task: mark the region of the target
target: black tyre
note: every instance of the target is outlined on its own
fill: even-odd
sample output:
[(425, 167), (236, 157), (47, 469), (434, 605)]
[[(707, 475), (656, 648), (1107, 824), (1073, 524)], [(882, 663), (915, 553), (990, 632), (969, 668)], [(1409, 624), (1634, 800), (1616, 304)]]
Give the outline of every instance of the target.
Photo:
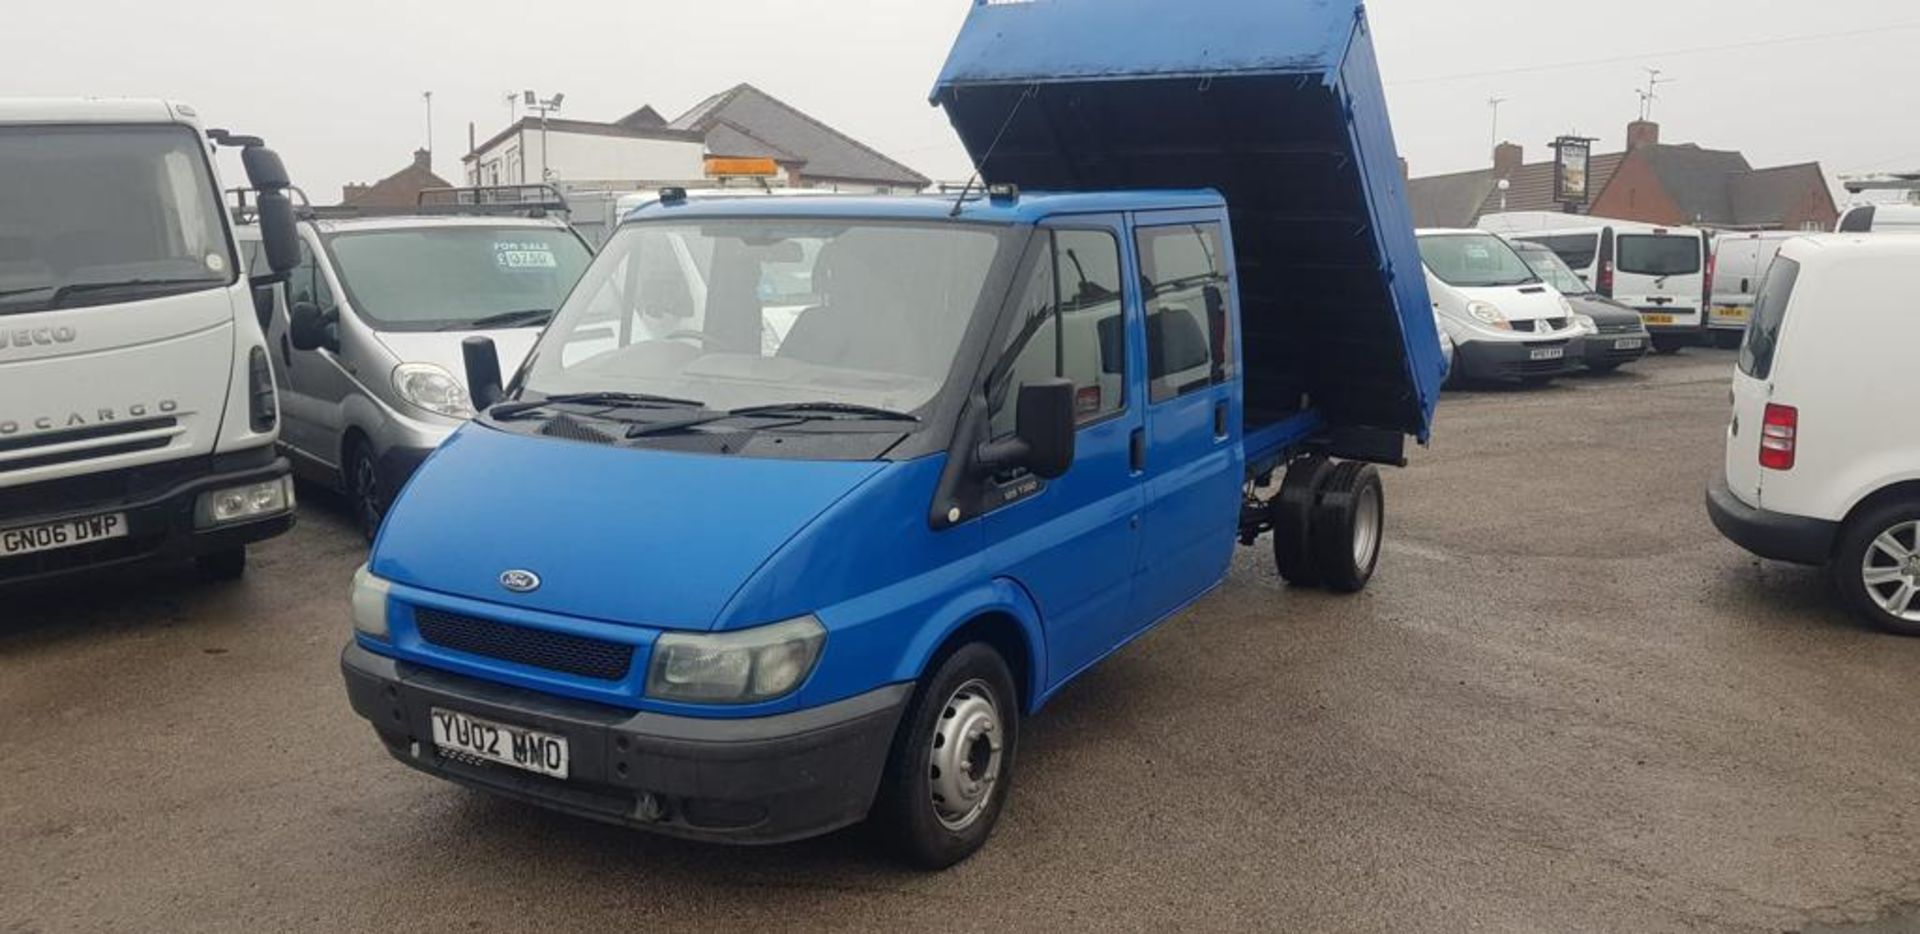
[(1876, 627), (1895, 634), (1920, 637), (1920, 499), (1882, 505), (1854, 519), (1844, 527), (1830, 571), (1836, 587), (1855, 612)]
[(1321, 585), (1321, 574), (1313, 556), (1311, 536), (1313, 514), (1321, 492), (1334, 470), (1333, 464), (1324, 458), (1316, 456), (1294, 462), (1286, 471), (1280, 490), (1269, 505), (1273, 527), (1273, 547), (1277, 570), (1283, 579), (1292, 586), (1309, 588)]
[(1616, 372), (1623, 365), (1620, 363), (1602, 363), (1600, 364), (1593, 364), (1588, 366), (1589, 372), (1596, 375), (1608, 375)]
[(357, 524), (366, 540), (371, 543), (377, 535), (386, 510), (386, 494), (382, 487), (378, 470), (369, 443), (356, 440), (349, 445), (345, 467), (345, 490)]
[(986, 843), (1003, 809), (1012, 783), (1017, 756), (1020, 712), (1013, 677), (1004, 659), (986, 643), (971, 643), (950, 654), (923, 679), (895, 738), (873, 814), (873, 824), (909, 864), (928, 870), (942, 870), (965, 860)]
[(1365, 588), (1374, 573), (1385, 531), (1385, 507), (1383, 489), (1378, 470), (1372, 465), (1348, 462), (1339, 464), (1329, 477), (1313, 516), (1311, 533), (1312, 553), (1324, 586), (1339, 593), (1357, 593)]
[(1713, 343), (1715, 347), (1725, 350), (1735, 350), (1740, 348), (1744, 339), (1744, 331), (1718, 330), (1713, 333)]
[(245, 546), (235, 546), (196, 557), (194, 561), (196, 573), (203, 579), (212, 582), (224, 582), (237, 580), (244, 576), (247, 565), (247, 551)]
[(1654, 336), (1651, 340), (1653, 352), (1658, 355), (1675, 355), (1687, 346), (1688, 342), (1684, 338), (1665, 336)]

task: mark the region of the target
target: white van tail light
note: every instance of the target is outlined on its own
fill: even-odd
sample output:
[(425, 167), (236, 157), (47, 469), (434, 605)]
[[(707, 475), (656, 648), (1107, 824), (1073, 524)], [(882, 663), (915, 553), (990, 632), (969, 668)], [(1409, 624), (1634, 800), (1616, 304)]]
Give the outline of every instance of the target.
[(1798, 426), (1798, 413), (1795, 407), (1770, 404), (1765, 409), (1760, 446), (1760, 463), (1763, 468), (1779, 471), (1788, 471), (1794, 468), (1796, 459)]

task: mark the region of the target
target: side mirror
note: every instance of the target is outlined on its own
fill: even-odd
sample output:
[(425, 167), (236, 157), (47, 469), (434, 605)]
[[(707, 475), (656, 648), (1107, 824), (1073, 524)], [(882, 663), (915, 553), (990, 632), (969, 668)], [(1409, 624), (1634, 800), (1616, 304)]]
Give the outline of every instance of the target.
[(492, 339), (484, 336), (471, 336), (462, 341), (462, 350), (469, 396), (476, 412), (484, 412), (499, 402), (504, 392), (498, 352)]
[(1015, 437), (983, 446), (976, 457), (980, 468), (987, 473), (999, 473), (1014, 469), (1025, 469), (1043, 479), (1058, 479), (1070, 470), (1075, 457), (1077, 422), (1074, 406), (1075, 385), (1067, 379), (1052, 379), (1023, 385), (1018, 395)]
[(284, 190), (262, 190), (257, 199), (256, 206), (263, 251), (272, 279), (282, 280), (300, 264), (300, 245), (292, 202)]
[(241, 152), (243, 166), (252, 187), (263, 193), (280, 193), (291, 186), (291, 180), (280, 156), (273, 150), (261, 145), (246, 145)]
[(288, 338), (294, 348), (303, 351), (311, 351), (323, 348), (335, 349), (336, 339), (329, 329), (337, 318), (337, 311), (323, 311), (310, 301), (294, 303), (290, 309), (290, 323)]

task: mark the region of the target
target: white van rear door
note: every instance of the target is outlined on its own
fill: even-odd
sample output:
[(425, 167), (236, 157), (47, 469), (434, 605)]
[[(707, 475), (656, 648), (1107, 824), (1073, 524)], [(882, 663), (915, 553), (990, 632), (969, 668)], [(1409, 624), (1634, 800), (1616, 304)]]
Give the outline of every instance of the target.
[(1702, 324), (1705, 276), (1705, 244), (1698, 235), (1662, 231), (1650, 233), (1622, 233), (1617, 236), (1614, 295), (1615, 300), (1640, 310), (1649, 327), (1696, 327)]

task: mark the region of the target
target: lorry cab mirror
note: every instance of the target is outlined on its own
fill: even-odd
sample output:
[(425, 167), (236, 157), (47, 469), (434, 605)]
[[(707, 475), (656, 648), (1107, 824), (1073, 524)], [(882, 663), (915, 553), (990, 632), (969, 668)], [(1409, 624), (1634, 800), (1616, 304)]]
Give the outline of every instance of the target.
[(501, 367), (497, 350), (492, 339), (484, 336), (469, 336), (462, 341), (462, 351), (469, 394), (475, 411), (484, 412), (499, 402), (504, 392)]
[(259, 285), (282, 281), (300, 264), (300, 243), (291, 200), (284, 190), (261, 190), (256, 203), (258, 223), (262, 241), (262, 250), (270, 275), (255, 277), (254, 284)]
[(333, 329), (338, 317), (337, 309), (322, 309), (310, 301), (299, 301), (290, 307), (288, 340), (296, 350), (311, 351), (320, 349), (339, 350), (338, 339)]
[(1013, 438), (984, 445), (976, 455), (977, 466), (984, 474), (997, 474), (1022, 468), (1043, 479), (1057, 479), (1069, 472), (1075, 457), (1077, 423), (1074, 405), (1074, 384), (1069, 380), (1056, 378), (1022, 385), (1018, 394), (1015, 432)]
[(283, 161), (276, 151), (261, 145), (247, 145), (241, 150), (242, 162), (251, 187), (263, 193), (274, 192), (284, 192), (292, 183)]

